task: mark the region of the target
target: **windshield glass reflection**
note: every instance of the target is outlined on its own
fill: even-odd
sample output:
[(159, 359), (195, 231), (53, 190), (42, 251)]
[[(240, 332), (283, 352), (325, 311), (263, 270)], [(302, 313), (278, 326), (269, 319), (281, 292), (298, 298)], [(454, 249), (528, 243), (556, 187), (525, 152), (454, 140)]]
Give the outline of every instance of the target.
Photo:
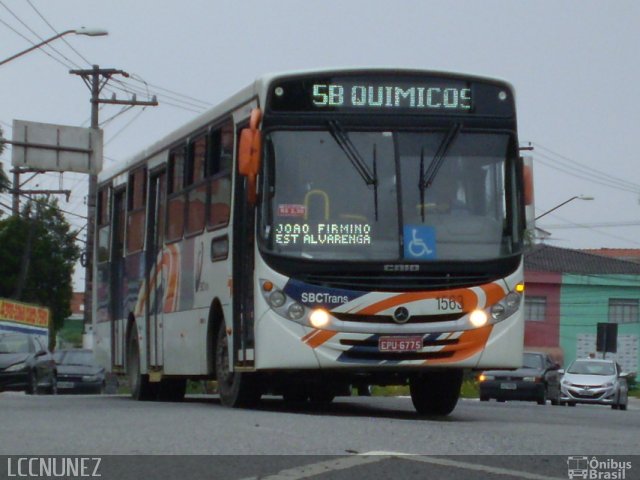
[(324, 131), (275, 131), (266, 136), (267, 150), (263, 190), (268, 195), (263, 204), (261, 234), (272, 253), (301, 258), (345, 260), (423, 261), (495, 259), (515, 253), (519, 240), (516, 236), (512, 191), (507, 162), (509, 136), (505, 134), (463, 132), (458, 128), (432, 132), (346, 131), (339, 123)]

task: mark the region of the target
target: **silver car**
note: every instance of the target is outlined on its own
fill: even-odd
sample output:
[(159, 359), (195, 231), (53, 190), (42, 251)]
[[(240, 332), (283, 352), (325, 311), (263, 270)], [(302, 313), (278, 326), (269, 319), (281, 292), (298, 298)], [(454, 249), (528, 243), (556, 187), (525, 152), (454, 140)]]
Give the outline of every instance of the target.
[(628, 388), (626, 379), (628, 374), (621, 371), (620, 366), (612, 360), (585, 359), (577, 359), (572, 362), (566, 370), (561, 381), (561, 391), (560, 402), (574, 407), (576, 403), (610, 405), (614, 409), (626, 410), (628, 402)]

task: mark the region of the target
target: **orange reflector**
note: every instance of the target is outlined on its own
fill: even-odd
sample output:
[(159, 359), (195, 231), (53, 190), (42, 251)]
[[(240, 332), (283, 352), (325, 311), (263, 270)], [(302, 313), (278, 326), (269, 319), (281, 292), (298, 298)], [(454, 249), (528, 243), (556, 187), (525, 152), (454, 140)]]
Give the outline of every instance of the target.
[(265, 281), (262, 286), (264, 291), (268, 292), (272, 291), (272, 290), (274, 286), (271, 281)]

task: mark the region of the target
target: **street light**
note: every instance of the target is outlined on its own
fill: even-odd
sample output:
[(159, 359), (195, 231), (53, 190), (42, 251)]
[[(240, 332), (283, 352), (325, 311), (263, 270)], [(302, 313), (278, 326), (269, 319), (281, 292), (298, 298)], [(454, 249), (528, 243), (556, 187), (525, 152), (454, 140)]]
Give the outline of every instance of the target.
[(73, 30), (68, 30), (60, 33), (39, 43), (4, 60), (0, 62), (0, 66), (23, 55), (39, 48), (57, 39), (69, 34), (73, 34), (89, 36), (103, 36), (108, 35), (107, 31), (103, 29), (92, 29), (83, 27)]
[(594, 197), (590, 196), (579, 195), (575, 196), (574, 196), (550, 209), (541, 214), (534, 218), (537, 220), (546, 215), (565, 205), (570, 202), (577, 199), (582, 200), (591, 201), (589, 200), (594, 200)]

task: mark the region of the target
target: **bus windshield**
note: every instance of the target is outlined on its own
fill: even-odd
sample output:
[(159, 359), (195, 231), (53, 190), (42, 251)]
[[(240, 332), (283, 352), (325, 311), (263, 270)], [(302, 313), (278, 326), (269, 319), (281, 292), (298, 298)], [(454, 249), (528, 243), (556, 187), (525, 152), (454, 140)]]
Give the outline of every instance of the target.
[(345, 128), (333, 121), (326, 129), (298, 131), (278, 130), (267, 133), (261, 221), (261, 235), (270, 253), (291, 257), (327, 260), (419, 261), (491, 260), (519, 252), (514, 187), (514, 167), (509, 148), (511, 138), (509, 134), (466, 131), (456, 124), (450, 129), (427, 131), (367, 131)]

